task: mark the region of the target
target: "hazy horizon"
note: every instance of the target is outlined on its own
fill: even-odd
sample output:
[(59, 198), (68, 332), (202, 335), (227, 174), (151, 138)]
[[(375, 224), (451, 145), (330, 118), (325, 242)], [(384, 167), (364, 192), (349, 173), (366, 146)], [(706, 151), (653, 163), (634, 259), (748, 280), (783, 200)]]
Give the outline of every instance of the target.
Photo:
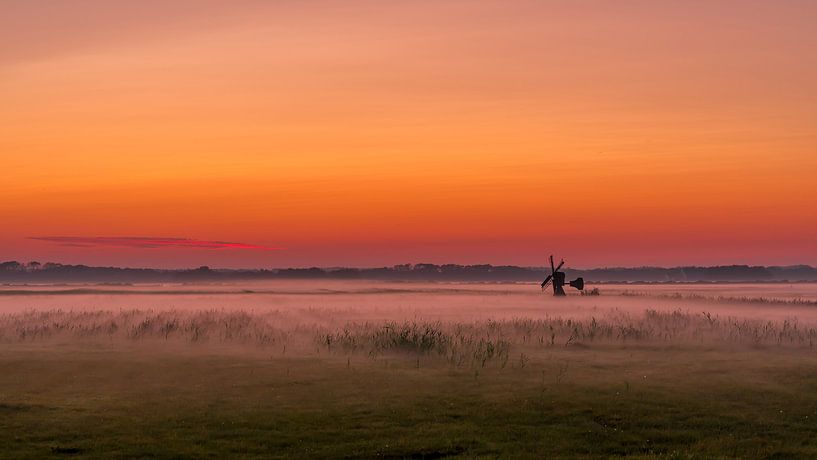
[[(73, 263), (60, 262), (48, 260), (8, 260), (0, 259), (0, 263), (17, 262), (24, 266), (33, 263), (43, 265), (51, 263), (69, 266), (84, 266), (98, 268), (131, 269), (160, 270), (193, 270), (206, 267), (212, 270), (275, 270), (320, 268), (324, 270), (343, 269), (353, 269), (364, 270), (369, 269), (392, 268), (403, 266), (412, 266), (428, 264), (440, 266), (447, 265), (464, 266), (462, 267), (489, 265), (495, 267), (514, 267), (530, 269), (551, 269), (547, 263), (536, 265), (494, 264), (488, 263), (459, 263), (453, 262), (435, 263), (423, 261), (397, 263), (388, 265), (330, 265), (323, 266), (319, 265), (283, 266), (221, 266), (209, 264), (197, 265), (156, 266), (118, 265), (95, 265), (81, 262)], [(807, 263), (795, 263), (782, 265), (770, 264), (747, 264), (729, 263), (713, 265), (705, 265), (697, 264), (661, 266), (657, 265), (635, 265), (577, 266), (565, 263), (564, 269), (574, 270), (634, 269), (671, 269), (697, 267), (704, 268), (743, 266), (754, 267), (817, 267)]]

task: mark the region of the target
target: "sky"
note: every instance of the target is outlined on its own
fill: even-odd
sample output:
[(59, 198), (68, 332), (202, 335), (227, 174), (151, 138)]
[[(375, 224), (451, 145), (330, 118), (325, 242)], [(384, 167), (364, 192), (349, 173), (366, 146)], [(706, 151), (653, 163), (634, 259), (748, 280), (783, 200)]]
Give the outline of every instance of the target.
[(220, 267), (382, 266), (404, 263), (482, 263), (542, 266), (552, 252), (573, 267), (817, 263), (817, 1), (601, 1), (361, 0), (339, 1), (183, 0), (0, 0), (0, 260), (178, 268), (205, 265)]

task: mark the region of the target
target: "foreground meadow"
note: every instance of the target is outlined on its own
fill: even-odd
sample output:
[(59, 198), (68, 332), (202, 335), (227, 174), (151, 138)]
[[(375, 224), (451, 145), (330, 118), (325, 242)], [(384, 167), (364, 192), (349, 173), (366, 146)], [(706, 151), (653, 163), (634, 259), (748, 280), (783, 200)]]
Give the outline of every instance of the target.
[[(0, 317), (0, 455), (8, 458), (79, 455), (93, 457), (374, 457), (397, 458), (486, 457), (605, 457), (627, 455), (648, 458), (776, 458), (817, 456), (817, 324), (810, 319), (811, 298), (751, 297), (694, 292), (650, 293), (610, 289), (598, 298), (541, 299), (540, 311), (531, 310), (518, 287), (457, 287), (450, 294), (434, 291), (333, 294), (322, 307), (316, 299), (286, 290), (286, 300), (267, 294), (250, 308), (214, 309), (207, 294), (158, 299), (144, 308), (122, 304), (122, 298), (48, 294), (42, 309), (32, 308), (30, 294), (7, 295), (3, 303), (27, 302), (28, 309), (7, 309)], [(99, 302), (121, 302), (118, 309), (105, 309)], [(423, 307), (445, 304), (447, 294), (452, 310)]]

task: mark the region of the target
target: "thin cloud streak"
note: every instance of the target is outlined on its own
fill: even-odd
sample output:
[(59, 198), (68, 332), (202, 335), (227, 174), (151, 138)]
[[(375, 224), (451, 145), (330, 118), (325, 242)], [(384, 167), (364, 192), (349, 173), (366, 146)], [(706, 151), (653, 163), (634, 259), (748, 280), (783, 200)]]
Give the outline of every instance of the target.
[(199, 240), (195, 239), (158, 237), (79, 237), (57, 236), (43, 236), (39, 237), (31, 237), (27, 239), (51, 242), (72, 247), (91, 247), (108, 246), (134, 248), (146, 248), (150, 249), (163, 248), (215, 249), (237, 249), (260, 250), (279, 250), (283, 248), (232, 242)]

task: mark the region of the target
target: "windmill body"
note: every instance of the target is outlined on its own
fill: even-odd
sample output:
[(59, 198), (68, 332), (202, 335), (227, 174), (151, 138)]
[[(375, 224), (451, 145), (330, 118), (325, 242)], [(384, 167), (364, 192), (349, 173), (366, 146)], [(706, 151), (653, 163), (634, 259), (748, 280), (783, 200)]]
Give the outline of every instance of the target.
[[(551, 274), (547, 276), (541, 284), (542, 290), (546, 289), (549, 284), (552, 284), (553, 292), (553, 296), (566, 296), (564, 288), (566, 276), (564, 272), (560, 271), (561, 268), (564, 264), (564, 260), (561, 260), (557, 267), (555, 266), (552, 254), (549, 258), (551, 269)], [(582, 291), (584, 284), (583, 278), (580, 277), (575, 280), (569, 282), (568, 285)]]
[(557, 272), (553, 275), (552, 282), (554, 291), (554, 295), (559, 296), (565, 296), (566, 294), (563, 288), (565, 281), (565, 277), (566, 275), (562, 272)]

